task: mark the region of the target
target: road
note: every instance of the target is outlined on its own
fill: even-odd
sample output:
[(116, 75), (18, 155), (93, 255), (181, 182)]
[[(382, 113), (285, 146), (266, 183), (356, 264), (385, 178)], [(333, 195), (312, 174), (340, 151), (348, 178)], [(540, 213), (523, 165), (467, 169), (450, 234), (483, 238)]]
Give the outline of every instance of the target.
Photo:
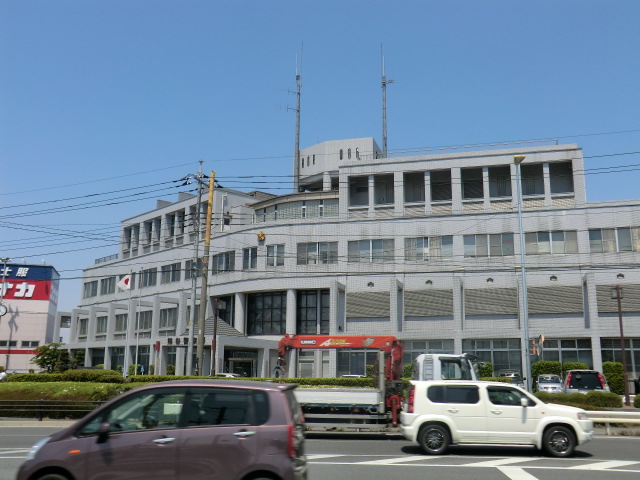
[[(561, 478), (565, 480), (637, 480), (640, 476), (640, 437), (614, 437), (598, 436), (591, 442), (578, 448), (575, 456), (568, 459), (556, 459), (543, 456), (531, 447), (453, 447), (447, 456), (427, 456), (422, 454), (418, 448), (398, 436), (354, 436), (311, 436), (307, 441), (307, 452), (310, 463), (310, 480), (333, 478), (341, 478), (371, 480), (422, 480), (426, 478), (436, 478), (440, 480), (458, 480), (462, 478), (473, 480), (549, 480)], [(18, 426), (0, 420), (0, 480), (14, 480), (18, 468), (32, 444), (41, 438), (59, 429), (59, 425), (34, 422)]]

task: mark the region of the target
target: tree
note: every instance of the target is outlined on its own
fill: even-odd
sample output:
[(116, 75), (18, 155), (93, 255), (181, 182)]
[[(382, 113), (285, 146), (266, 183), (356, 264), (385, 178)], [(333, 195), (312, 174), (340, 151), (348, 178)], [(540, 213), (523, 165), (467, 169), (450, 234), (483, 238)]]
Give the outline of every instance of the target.
[(69, 369), (72, 363), (68, 350), (60, 348), (62, 344), (58, 343), (52, 343), (50, 344), (42, 345), (35, 348), (36, 355), (33, 357), (32, 362), (33, 363), (48, 373), (58, 372), (62, 372)]

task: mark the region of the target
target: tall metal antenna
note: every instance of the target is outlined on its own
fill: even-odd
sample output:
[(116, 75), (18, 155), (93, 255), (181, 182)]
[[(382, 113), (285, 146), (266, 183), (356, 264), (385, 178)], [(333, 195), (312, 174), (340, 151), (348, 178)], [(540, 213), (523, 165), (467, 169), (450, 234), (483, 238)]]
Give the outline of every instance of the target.
[(295, 107), (296, 115), (295, 143), (294, 162), (294, 192), (299, 192), (300, 174), (300, 110), (301, 88), (302, 55), (302, 49), (301, 51), (299, 60), (296, 54), (296, 109)]
[(387, 84), (393, 83), (393, 80), (387, 80), (385, 73), (384, 56), (383, 51), (383, 47), (381, 44), (381, 55), (382, 77), (381, 83), (382, 89), (382, 140), (383, 158), (387, 158), (387, 126), (386, 103), (386, 88)]

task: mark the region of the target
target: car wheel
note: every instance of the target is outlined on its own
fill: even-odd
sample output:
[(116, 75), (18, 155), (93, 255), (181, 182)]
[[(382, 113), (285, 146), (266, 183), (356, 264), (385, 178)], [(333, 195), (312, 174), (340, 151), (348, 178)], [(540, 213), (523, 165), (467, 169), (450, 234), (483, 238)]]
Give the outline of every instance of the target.
[(435, 424), (431, 424), (422, 428), (419, 434), (419, 443), (422, 449), (426, 454), (433, 455), (443, 454), (449, 447), (451, 439), (450, 434), (447, 428), (441, 425)]
[(571, 430), (562, 426), (552, 426), (546, 430), (543, 436), (543, 447), (546, 453), (555, 457), (567, 457), (572, 455), (576, 446), (576, 441), (575, 436)]

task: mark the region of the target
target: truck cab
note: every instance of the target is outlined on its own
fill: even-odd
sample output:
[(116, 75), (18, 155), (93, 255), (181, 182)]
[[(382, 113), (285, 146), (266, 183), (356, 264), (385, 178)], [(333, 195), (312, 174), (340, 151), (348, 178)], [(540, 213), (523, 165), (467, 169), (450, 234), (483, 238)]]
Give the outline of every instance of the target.
[(472, 356), (465, 354), (458, 355), (454, 354), (420, 354), (414, 360), (412, 366), (412, 380), (478, 380), (478, 376), (474, 365), (472, 362)]

